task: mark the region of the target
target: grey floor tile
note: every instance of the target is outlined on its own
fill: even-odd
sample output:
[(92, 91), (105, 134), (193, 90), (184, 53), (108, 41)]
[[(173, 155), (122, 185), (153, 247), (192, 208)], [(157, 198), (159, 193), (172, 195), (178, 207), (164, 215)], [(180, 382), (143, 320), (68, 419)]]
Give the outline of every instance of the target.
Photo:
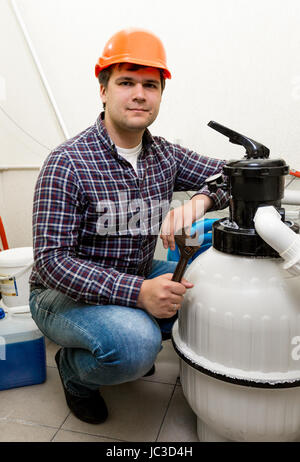
[(68, 415), (69, 410), (65, 402), (61, 384), (57, 370), (47, 366), (47, 378), (45, 383), (36, 385), (4, 390), (0, 391), (0, 421), (4, 421), (8, 422), (18, 420), (30, 423), (46, 425), (58, 428)]
[(125, 441), (155, 441), (174, 388), (173, 385), (142, 381), (138, 381), (112, 386), (101, 387), (101, 392), (107, 404), (109, 413), (108, 419), (105, 423), (98, 425), (93, 425), (82, 422), (72, 415), (69, 415), (62, 428), (65, 430), (72, 430)]
[(45, 343), (46, 347), (48, 347), (48, 346), (51, 342), (51, 340), (45, 336), (44, 335)]
[(107, 438), (104, 438), (97, 436), (84, 433), (74, 432), (73, 431), (59, 430), (55, 436), (52, 441), (55, 442), (107, 442), (111, 443), (114, 442), (118, 442), (121, 440), (115, 440)]
[(181, 386), (176, 386), (176, 388), (161, 429), (158, 439), (161, 442), (198, 442), (199, 440), (197, 436), (197, 422), (196, 417), (186, 400), (183, 394)]
[(21, 419), (8, 421), (4, 418), (5, 419), (0, 418), (0, 442), (50, 442), (57, 429), (49, 427), (41, 426), (28, 422), (24, 423)]
[(53, 367), (57, 367), (56, 365), (55, 358), (54, 358), (56, 353), (60, 347), (60, 346), (50, 341), (46, 349), (46, 360), (47, 366)]
[(175, 352), (171, 340), (163, 341), (163, 348), (159, 354), (155, 362), (155, 372), (152, 376), (143, 378), (141, 380), (158, 382), (165, 383), (175, 384), (179, 375), (179, 358)]

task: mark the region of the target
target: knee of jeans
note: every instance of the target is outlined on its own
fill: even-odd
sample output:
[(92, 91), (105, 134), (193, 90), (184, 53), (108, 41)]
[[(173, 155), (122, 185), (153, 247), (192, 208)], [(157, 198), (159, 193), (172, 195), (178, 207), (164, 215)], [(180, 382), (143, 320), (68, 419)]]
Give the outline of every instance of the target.
[(145, 312), (143, 316), (133, 322), (127, 324), (121, 332), (119, 331), (117, 335), (112, 333), (108, 347), (104, 352), (102, 346), (96, 353), (97, 360), (101, 362), (101, 366), (112, 367), (116, 367), (120, 374), (124, 374), (124, 380), (133, 380), (140, 377), (150, 369), (162, 347), (161, 344), (162, 340), (160, 328)]

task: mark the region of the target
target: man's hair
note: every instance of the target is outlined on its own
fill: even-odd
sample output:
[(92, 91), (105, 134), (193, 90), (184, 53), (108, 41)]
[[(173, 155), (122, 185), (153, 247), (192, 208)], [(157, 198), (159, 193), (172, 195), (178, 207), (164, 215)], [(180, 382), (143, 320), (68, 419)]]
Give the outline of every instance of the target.
[[(126, 63), (117, 63), (105, 68), (99, 73), (98, 77), (99, 83), (103, 85), (106, 89), (107, 88), (109, 80), (113, 71), (114, 67), (119, 66), (119, 67)], [(163, 72), (164, 72), (163, 69), (158, 69), (160, 73), (161, 89), (162, 93), (165, 87), (165, 80)], [(146, 66), (135, 64), (131, 64), (130, 70), (134, 71), (148, 66)], [(105, 102), (103, 105), (105, 111)]]

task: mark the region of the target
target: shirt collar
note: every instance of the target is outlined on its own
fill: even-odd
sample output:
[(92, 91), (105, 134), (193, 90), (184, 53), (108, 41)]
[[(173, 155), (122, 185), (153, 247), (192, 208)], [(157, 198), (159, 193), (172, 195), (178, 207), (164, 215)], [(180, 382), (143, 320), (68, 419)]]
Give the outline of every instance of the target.
[[(96, 121), (96, 125), (97, 133), (103, 143), (107, 144), (108, 147), (112, 147), (113, 143), (108, 133), (104, 123), (104, 111), (102, 111), (99, 115)], [(148, 148), (154, 143), (154, 139), (153, 137), (148, 129), (146, 129), (143, 135), (143, 140), (142, 138), (144, 148)]]

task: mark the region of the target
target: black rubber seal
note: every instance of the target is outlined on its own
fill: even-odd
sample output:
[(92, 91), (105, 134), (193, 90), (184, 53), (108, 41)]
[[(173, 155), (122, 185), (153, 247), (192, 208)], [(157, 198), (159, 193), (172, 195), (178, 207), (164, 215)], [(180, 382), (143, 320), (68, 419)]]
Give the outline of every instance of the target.
[(213, 231), (212, 244), (214, 248), (224, 253), (248, 257), (257, 257), (280, 258), (279, 254), (260, 237), (254, 230), (248, 229), (231, 229), (223, 225), (224, 219), (214, 223)]
[(269, 383), (260, 383), (243, 379), (237, 379), (233, 378), (220, 374), (216, 373), (204, 368), (198, 364), (188, 358), (178, 349), (172, 335), (171, 339), (175, 350), (179, 357), (185, 361), (189, 365), (200, 372), (204, 374), (219, 380), (233, 384), (242, 386), (255, 388), (274, 389), (294, 388), (300, 386), (300, 380), (291, 383), (287, 382), (277, 383), (273, 385)]
[[(254, 229), (239, 229), (229, 228), (226, 224), (229, 218), (224, 218), (213, 223), (212, 244), (215, 249), (227, 254), (251, 257), (280, 258), (279, 254), (258, 235)], [(284, 223), (297, 234), (299, 233), (299, 226), (291, 221), (285, 221)]]

